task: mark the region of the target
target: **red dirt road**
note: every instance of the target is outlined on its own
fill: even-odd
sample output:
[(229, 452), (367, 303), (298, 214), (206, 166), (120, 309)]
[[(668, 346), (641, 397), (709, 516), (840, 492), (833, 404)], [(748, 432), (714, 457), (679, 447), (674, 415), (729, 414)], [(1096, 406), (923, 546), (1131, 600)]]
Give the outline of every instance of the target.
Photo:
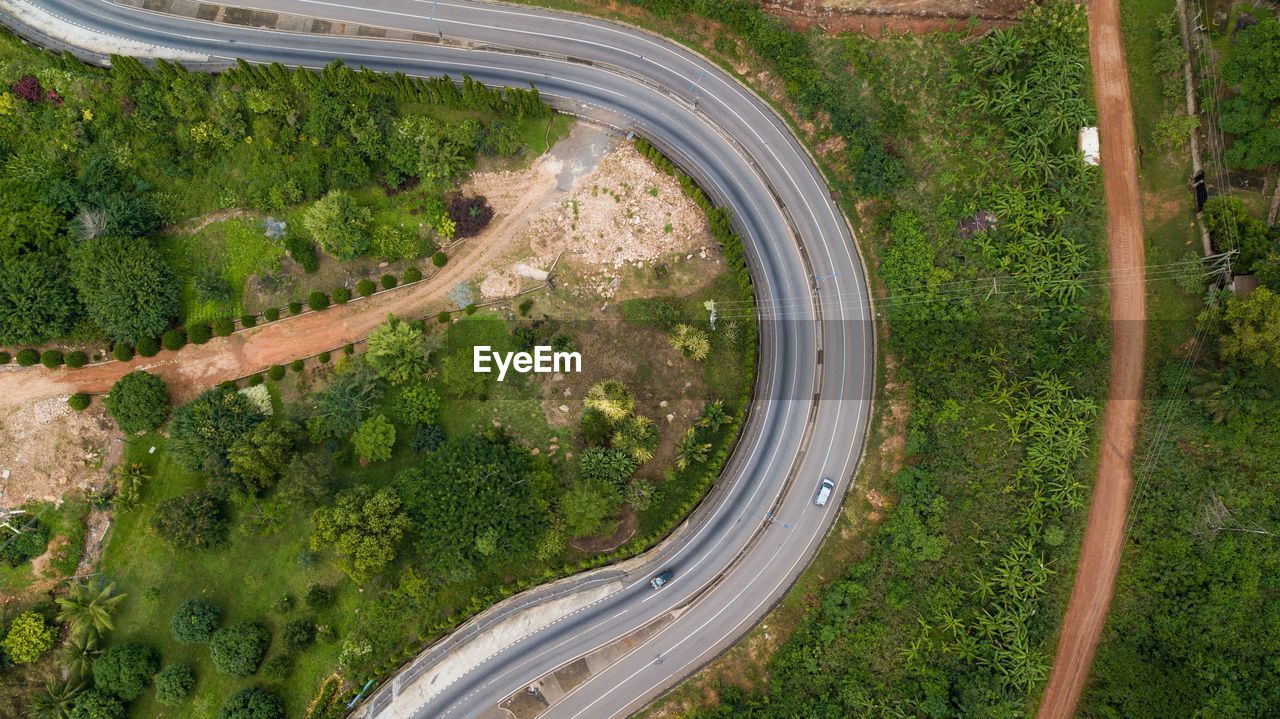
[(1144, 282), (1133, 282), (1131, 277), (1143, 277), (1144, 259), (1143, 216), (1136, 164), (1136, 145), (1130, 99), (1129, 78), (1120, 29), (1118, 0), (1093, 0), (1089, 5), (1089, 38), (1101, 142), (1101, 155), (1107, 211), (1109, 269), (1113, 278), (1129, 278), (1109, 285), (1113, 335), (1109, 395), (1104, 412), (1098, 470), (1074, 585), (1063, 624), (1054, 663), (1037, 715), (1039, 719), (1067, 719), (1073, 716), (1087, 678), (1112, 597), (1115, 580), (1125, 540), (1125, 521), (1132, 488), (1132, 463), (1142, 392), (1146, 311)]

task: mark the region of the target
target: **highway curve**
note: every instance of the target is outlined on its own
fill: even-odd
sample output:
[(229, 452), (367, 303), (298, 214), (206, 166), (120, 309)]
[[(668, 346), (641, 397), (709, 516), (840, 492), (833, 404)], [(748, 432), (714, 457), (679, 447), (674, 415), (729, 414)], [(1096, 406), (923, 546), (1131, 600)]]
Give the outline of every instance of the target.
[[(334, 58), (379, 71), (463, 75), (494, 85), (535, 85), (557, 109), (650, 138), (701, 183), (717, 201), (730, 206), (745, 242), (761, 310), (760, 365), (756, 396), (740, 441), (718, 486), (675, 537), (643, 560), (523, 594), (485, 614), (487, 620), (580, 588), (621, 587), (607, 596), (489, 655), (472, 670), (441, 687), (405, 692), (436, 655), (464, 644), (481, 625), (472, 625), (402, 671), (366, 702), (366, 716), (469, 717), (490, 714), (499, 701), (561, 665), (657, 619), (667, 624), (613, 664), (597, 672), (547, 711), (546, 716), (586, 719), (626, 716), (717, 655), (754, 625), (788, 588), (806, 565), (839, 512), (838, 500), (821, 509), (811, 499), (822, 476), (837, 481), (837, 500), (849, 486), (864, 445), (874, 384), (874, 334), (864, 269), (852, 236), (820, 173), (786, 125), (767, 105), (718, 67), (676, 44), (618, 23), (483, 1), (365, 0), (366, 7), (314, 0), (247, 0), (259, 9), (421, 33), (417, 42), (396, 42), (369, 37), (300, 34), (187, 19), (95, 0), (0, 0), (6, 22), (14, 23), (13, 8), (40, 8), (57, 18), (60, 27), (76, 27), (122, 39), (210, 56), (209, 69), (234, 58), (319, 68)], [(46, 28), (24, 34), (49, 45), (80, 40)], [(676, 578), (660, 592), (648, 588), (649, 576), (671, 566)]]

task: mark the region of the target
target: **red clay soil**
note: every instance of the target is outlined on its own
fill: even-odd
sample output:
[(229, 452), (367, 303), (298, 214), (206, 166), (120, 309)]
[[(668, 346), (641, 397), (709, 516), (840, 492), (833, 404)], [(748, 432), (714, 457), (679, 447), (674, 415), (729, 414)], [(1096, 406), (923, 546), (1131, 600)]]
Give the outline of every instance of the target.
[[(1109, 285), (1113, 334), (1109, 396), (1104, 411), (1098, 470), (1074, 585), (1065, 616), (1053, 666), (1037, 715), (1039, 719), (1067, 719), (1074, 715), (1104, 625), (1125, 540), (1125, 523), (1132, 486), (1132, 463), (1142, 390), (1146, 310), (1145, 283), (1128, 280)], [(1093, 0), (1089, 6), (1089, 36), (1101, 145), (1101, 162), (1106, 200), (1110, 271), (1113, 277), (1141, 277), (1144, 269), (1143, 218), (1136, 165), (1136, 146), (1130, 99), (1129, 79), (1121, 36), (1118, 0)]]

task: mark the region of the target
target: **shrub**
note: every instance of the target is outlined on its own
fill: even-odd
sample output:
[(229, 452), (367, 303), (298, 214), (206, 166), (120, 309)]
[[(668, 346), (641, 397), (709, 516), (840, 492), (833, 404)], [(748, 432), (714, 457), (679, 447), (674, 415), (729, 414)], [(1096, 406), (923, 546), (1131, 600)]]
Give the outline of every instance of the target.
[(263, 315), (264, 319), (269, 322), (273, 322), (279, 319), (280, 314), (278, 308), (274, 307), (270, 307), (263, 311)]
[(112, 353), (115, 359), (123, 362), (132, 360), (134, 356), (134, 346), (125, 341), (121, 340), (116, 343), (113, 348)]
[(288, 308), (290, 315), (299, 315), (302, 311), (302, 306), (301, 302), (296, 301), (292, 301), (288, 304)]
[(257, 318), (254, 314), (245, 313), (240, 316), (240, 324), (245, 328), (250, 328), (256, 326)]
[(369, 228), (372, 218), (369, 208), (359, 206), (351, 195), (341, 190), (331, 190), (304, 212), (303, 224), (324, 251), (335, 258), (348, 260), (368, 252), (371, 240)]
[(319, 261), (314, 245), (310, 242), (297, 236), (292, 232), (288, 232), (284, 239), (284, 245), (291, 258), (300, 265), (307, 274), (318, 271)]
[(353, 435), (351, 439), (358, 455), (363, 463), (384, 461), (390, 458), (393, 450), (396, 438), (396, 431), (394, 426), (384, 415), (378, 414), (364, 421)]
[(43, 366), (47, 368), (52, 369), (62, 366), (64, 359), (63, 353), (59, 350), (55, 349), (49, 349), (40, 354), (40, 361)]
[(460, 239), (476, 235), (491, 221), (494, 212), (484, 196), (465, 197), (459, 194), (450, 198), (447, 207), (447, 214), (456, 226), (455, 237)]
[(217, 384), (218, 389), (229, 390), (236, 390), (236, 385), (233, 380), (225, 380)]
[(246, 380), (246, 386), (251, 387), (261, 385), (264, 381), (264, 377), (260, 374), (250, 375)]
[(277, 364), (269, 367), (267, 374), (268, 378), (273, 381), (278, 381), (284, 378), (285, 372), (285, 368), (282, 366)]
[(9, 352), (5, 351), (0, 351), (0, 365), (5, 365), (9, 364), (12, 359), (12, 357)]
[(327, 351), (320, 353), (317, 357), (317, 359), (320, 363), (325, 364), (329, 363), (331, 359), (331, 354)]
[(198, 345), (202, 345), (208, 342), (212, 336), (212, 331), (209, 323), (200, 322), (188, 325), (187, 330), (188, 338), (191, 343)]
[(151, 647), (135, 643), (125, 643), (112, 646), (94, 661), (92, 668), (95, 687), (113, 694), (126, 701), (133, 701), (144, 692), (152, 677), (159, 670), (159, 656)]
[(247, 677), (257, 670), (270, 643), (270, 634), (264, 627), (252, 622), (241, 623), (216, 630), (210, 641), (210, 650), (213, 663), (216, 669), (222, 673), (240, 677)]
[(225, 542), (228, 521), (220, 501), (210, 493), (202, 491), (194, 491), (160, 502), (152, 519), (152, 526), (157, 535), (178, 549), (203, 549), (219, 546)]
[(419, 268), (415, 266), (411, 266), (404, 271), (403, 276), (403, 282), (406, 284), (417, 282), (423, 278), (423, 274)]
[(366, 278), (359, 281), (356, 286), (357, 293), (364, 297), (368, 297), (375, 293), (377, 288), (375, 283), (371, 280)]
[(219, 712), (218, 719), (284, 719), (284, 703), (275, 695), (258, 687), (249, 687), (238, 692), (229, 699)]
[(193, 598), (187, 600), (180, 605), (171, 618), (171, 634), (176, 641), (187, 644), (208, 642), (220, 624), (221, 611), (218, 605), (200, 598)]
[(351, 356), (355, 353), (355, 348), (354, 343), (348, 343), (343, 349), (345, 356)]
[(164, 668), (154, 678), (156, 693), (156, 700), (160, 703), (167, 706), (177, 706), (189, 697), (195, 686), (195, 674), (189, 665), (181, 664), (175, 664)]
[(300, 651), (310, 645), (315, 640), (315, 625), (314, 621), (307, 619), (290, 620), (285, 626), (282, 635), (286, 650), (292, 652)]
[(469, 316), (475, 314), (478, 308), (475, 304), (468, 304), (464, 309), (465, 314)]
[(442, 268), (448, 263), (448, 255), (442, 251), (437, 251), (432, 256), (432, 262), (435, 267)]
[[(39, 526), (6, 538), (5, 544), (0, 545), (0, 559), (13, 566), (17, 566), (34, 557), (41, 555), (46, 551), (49, 537), (47, 531)], [(6, 528), (5, 533), (12, 534)]]
[(527, 298), (520, 303), (518, 307), (518, 311), (521, 316), (527, 316), (534, 305), (534, 300), (531, 298)]
[(329, 306), (329, 298), (325, 293), (317, 290), (310, 293), (307, 300), (309, 308), (316, 311), (324, 309)]
[(301, 373), (305, 370), (305, 365), (304, 360), (300, 359), (294, 359), (290, 364), (290, 368), (293, 372), (297, 373)]
[(351, 298), (351, 291), (345, 287), (337, 287), (331, 291), (331, 296), (333, 303), (340, 305), (346, 304)]
[(140, 369), (127, 374), (115, 383), (104, 401), (105, 406), (125, 434), (135, 434), (156, 429), (164, 422), (169, 406), (166, 383), (161, 378)]
[(78, 392), (70, 395), (67, 401), (69, 407), (76, 412), (81, 412), (89, 407), (91, 400), (88, 394), (82, 392)]
[(179, 329), (172, 329), (165, 332), (161, 339), (161, 344), (164, 349), (172, 351), (176, 351), (182, 348), (186, 343), (186, 337), (184, 332)]
[(275, 656), (265, 662), (262, 667), (261, 671), (263, 676), (268, 680), (277, 682), (282, 681), (287, 677), (293, 665), (293, 661), (291, 656), (286, 654)]
[(159, 341), (153, 337), (144, 337), (137, 343), (137, 353), (144, 357), (153, 357), (159, 352), (160, 348)]
[(380, 285), (385, 289), (391, 289), (397, 286), (397, 279), (394, 275), (386, 274), (380, 278)]
[(120, 699), (105, 691), (95, 688), (83, 692), (76, 696), (73, 701), (69, 719), (124, 719), (127, 715), (127, 709)]
[(307, 606), (313, 609), (320, 609), (325, 608), (331, 605), (334, 599), (332, 588), (324, 585), (312, 584), (309, 587), (304, 599)]
[(429, 453), (434, 451), (444, 444), (446, 437), (443, 427), (433, 423), (423, 425), (416, 428), (411, 439), (411, 449), (417, 453)]
[(441, 310), (437, 315), (437, 319), (438, 323), (443, 324), (450, 322), (451, 318), (451, 312)]
[(65, 360), (66, 365), (71, 368), (81, 368), (88, 364), (88, 358), (87, 353), (77, 350), (66, 353)]
[(17, 352), (16, 359), (18, 364), (23, 367), (29, 367), (34, 365), (40, 361), (40, 355), (37, 350), (29, 348), (25, 348)]
[(225, 337), (230, 335), (236, 330), (232, 319), (223, 317), (215, 320), (213, 326), (213, 330), (216, 335), (220, 337)]

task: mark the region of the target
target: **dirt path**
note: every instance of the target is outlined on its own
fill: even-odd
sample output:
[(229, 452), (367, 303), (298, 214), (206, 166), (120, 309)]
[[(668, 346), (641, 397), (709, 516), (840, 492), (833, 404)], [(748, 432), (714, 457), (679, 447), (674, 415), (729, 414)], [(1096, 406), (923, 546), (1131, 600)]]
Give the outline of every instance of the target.
[[(1109, 397), (1104, 411), (1099, 464), (1073, 590), (1067, 609), (1052, 671), (1038, 711), (1038, 719), (1067, 719), (1074, 715), (1106, 619), (1125, 538), (1125, 520), (1132, 487), (1131, 467), (1142, 393), (1146, 310), (1145, 283), (1114, 282), (1109, 289), (1113, 330)], [(1136, 165), (1136, 150), (1127, 65), (1120, 30), (1118, 0), (1093, 0), (1089, 6), (1090, 50), (1098, 110), (1107, 218), (1110, 271), (1113, 276), (1144, 272), (1143, 218)]]

